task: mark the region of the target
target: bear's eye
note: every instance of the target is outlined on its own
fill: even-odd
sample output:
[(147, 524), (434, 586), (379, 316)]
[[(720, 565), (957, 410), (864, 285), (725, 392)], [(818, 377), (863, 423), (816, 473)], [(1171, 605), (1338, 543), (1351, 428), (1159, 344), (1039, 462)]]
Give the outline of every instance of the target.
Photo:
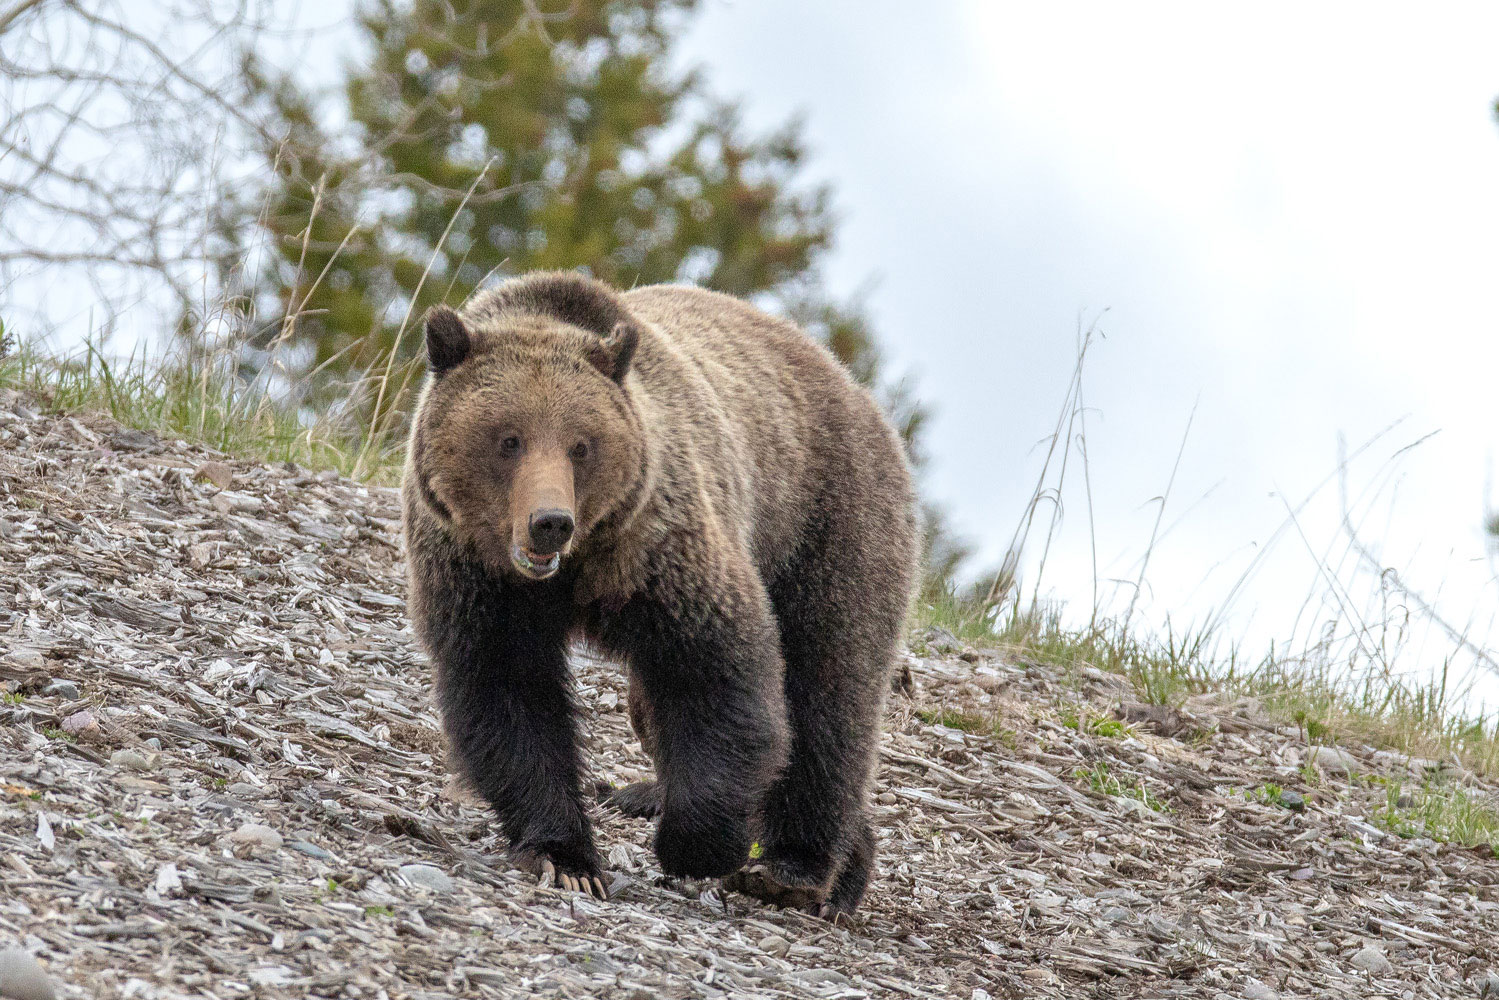
[(587, 458), (590, 450), (587, 442), (580, 441), (573, 445), (569, 452), (570, 458), (575, 461), (581, 461)]
[(519, 453), (521, 446), (521, 441), (518, 435), (508, 434), (503, 437), (500, 442), (500, 451), (502, 456), (508, 457), (512, 457)]

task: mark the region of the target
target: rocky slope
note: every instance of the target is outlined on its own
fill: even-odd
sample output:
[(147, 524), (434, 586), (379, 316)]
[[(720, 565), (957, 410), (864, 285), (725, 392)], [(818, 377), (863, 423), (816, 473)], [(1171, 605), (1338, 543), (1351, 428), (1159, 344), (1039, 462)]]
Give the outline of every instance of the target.
[[(614, 879), (609, 903), (541, 887), (507, 865), (487, 812), (447, 776), (424, 669), (404, 620), (395, 494), (321, 473), (241, 462), (85, 417), (39, 414), (35, 402), (0, 393), (0, 950), (0, 996), (125, 997), (938, 997), (1499, 997), (1499, 863), (1491, 853), (1390, 836), (1372, 821), (1388, 778), (1436, 765), (1353, 748), (1313, 751), (1297, 733), (1265, 724), (1251, 703), (1193, 702), (1184, 713), (1139, 707), (1121, 679), (1089, 670), (1066, 674), (962, 648), (936, 632), (915, 637), (906, 689), (891, 699), (877, 797), (882, 869), (864, 910), (852, 925), (834, 926), (722, 892), (715, 884), (666, 880), (653, 865), (647, 824), (599, 811), (600, 839)], [(622, 671), (579, 652), (578, 677), (596, 779), (630, 781), (649, 765), (627, 729)]]

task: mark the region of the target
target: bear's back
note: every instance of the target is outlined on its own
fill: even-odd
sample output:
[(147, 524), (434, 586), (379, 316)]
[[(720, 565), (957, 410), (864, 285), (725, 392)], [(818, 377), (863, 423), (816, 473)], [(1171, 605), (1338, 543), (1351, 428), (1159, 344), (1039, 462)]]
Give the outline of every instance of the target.
[(652, 335), (642, 340), (635, 371), (642, 384), (676, 430), (692, 438), (697, 468), (709, 478), (708, 487), (731, 521), (752, 529), (749, 541), (763, 567), (794, 544), (805, 523), (829, 489), (855, 494), (863, 486), (909, 493), (909, 480), (898, 440), (871, 395), (857, 384), (830, 352), (792, 324), (731, 296), (690, 286), (660, 285), (638, 288), (620, 296), (629, 312), (649, 325)]

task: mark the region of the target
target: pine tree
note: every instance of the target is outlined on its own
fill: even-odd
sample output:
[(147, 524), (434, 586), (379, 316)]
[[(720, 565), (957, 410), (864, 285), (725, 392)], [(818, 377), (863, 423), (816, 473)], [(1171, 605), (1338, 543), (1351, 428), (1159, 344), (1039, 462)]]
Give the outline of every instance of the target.
[(753, 300), (800, 321), (875, 391), (899, 425), (915, 463), (921, 463), (920, 434), (927, 416), (907, 382), (889, 380), (863, 308), (828, 296), (818, 268), (836, 230), (829, 187), (802, 181), (806, 150), (798, 121), (759, 135), (743, 126), (737, 105), (714, 98), (701, 73), (673, 69), (673, 47), (697, 0), (573, 0), (564, 6), (531, 0), (375, 0), (361, 9), (359, 21), (371, 58), (351, 68), (337, 97), (319, 102), (297, 81), (249, 55), (243, 74), (273, 138), (262, 147), (267, 184), (225, 218), (221, 231), (231, 245), (245, 246), (256, 230), (266, 237), (272, 263), (241, 282), (245, 303), (263, 321), (247, 355), (252, 365), (297, 358), (297, 369), (283, 373), (311, 404), (367, 409), (373, 426), (395, 428), (403, 418), (415, 380), (420, 318), (434, 302), (458, 303), (484, 284), (538, 268), (579, 269), (621, 287), (684, 280)]

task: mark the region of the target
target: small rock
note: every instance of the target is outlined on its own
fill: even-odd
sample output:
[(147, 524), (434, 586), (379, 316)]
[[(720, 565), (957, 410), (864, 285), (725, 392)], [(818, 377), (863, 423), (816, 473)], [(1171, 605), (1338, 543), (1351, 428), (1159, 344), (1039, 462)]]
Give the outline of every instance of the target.
[(757, 943), (762, 952), (778, 957), (784, 957), (790, 949), (790, 942), (782, 936), (772, 934), (764, 937)]
[(11, 663), (21, 668), (42, 670), (46, 665), (46, 660), (41, 650), (27, 646), (18, 646), (9, 651), (6, 657)]
[(51, 679), (43, 691), (43, 695), (51, 697), (58, 697), (68, 701), (78, 701), (81, 697), (80, 690), (75, 682), (61, 678)]
[(263, 850), (272, 851), (280, 849), (283, 844), (283, 837), (273, 828), (259, 824), (247, 823), (229, 835), (230, 841), (251, 851)]
[(432, 864), (403, 864), (398, 871), (399, 876), (409, 884), (444, 894), (452, 892), (456, 886), (452, 879), (439, 868)]
[(1280, 802), (1282, 806), (1293, 811), (1300, 812), (1305, 810), (1305, 800), (1303, 795), (1293, 790), (1286, 789), (1281, 792), (1280, 797)]
[(0, 950), (0, 996), (14, 1000), (55, 1000), (56, 994), (50, 978), (35, 959), (29, 954), (18, 949)]
[(1038, 966), (1022, 970), (1021, 975), (1032, 984), (1049, 986), (1058, 984), (1062, 981), (1051, 970)]
[(67, 716), (63, 721), (61, 727), (65, 733), (76, 736), (87, 733), (91, 734), (99, 731), (99, 726), (96, 718), (90, 711), (84, 710)]
[(1103, 918), (1108, 921), (1115, 923), (1120, 923), (1128, 921), (1132, 915), (1129, 910), (1118, 906), (1112, 906), (1105, 910), (1103, 914)]
[(1499, 1000), (1499, 974), (1490, 973), (1474, 980), (1477, 996), (1482, 1000)]
[(160, 867), (155, 876), (154, 885), (155, 891), (162, 896), (166, 896), (182, 889), (182, 883), (180, 873), (174, 862), (168, 862)]
[(287, 986), (295, 978), (295, 974), (289, 967), (282, 965), (276, 966), (264, 966), (251, 970), (246, 977), (255, 986), (265, 988), (274, 988)]
[(211, 483), (221, 490), (227, 490), (233, 482), (234, 474), (232, 468), (224, 462), (210, 461), (199, 466), (194, 475), (194, 479)]
[(110, 758), (111, 764), (127, 769), (144, 772), (152, 769), (151, 760), (143, 753), (137, 750), (127, 748), (115, 751)]
[(110, 444), (116, 451), (142, 451), (154, 448), (158, 444), (158, 440), (154, 435), (132, 428), (123, 428), (116, 432), (110, 439)]
[(1241, 993), (1243, 1000), (1280, 1000), (1280, 996), (1277, 991), (1269, 987), (1256, 978), (1250, 977), (1245, 980)]
[(252, 495), (228, 490), (215, 494), (210, 502), (214, 508), (225, 514), (234, 513), (246, 514), (256, 512), (264, 506), (264, 500)]
[(331, 863), (335, 861), (334, 856), (326, 850), (308, 842), (299, 840), (293, 840), (286, 843), (287, 847), (319, 860)]
[(1312, 758), (1317, 766), (1326, 774), (1348, 774), (1368, 770), (1368, 766), (1358, 758), (1345, 751), (1330, 747), (1317, 747)]
[(1393, 971), (1393, 967), (1382, 951), (1373, 946), (1365, 946), (1353, 955), (1350, 964), (1354, 969), (1368, 973), (1375, 976), (1387, 976)]
[(918, 633), (918, 637), (934, 652), (938, 654), (949, 655), (960, 653), (966, 646), (949, 630), (940, 626), (931, 626)]

